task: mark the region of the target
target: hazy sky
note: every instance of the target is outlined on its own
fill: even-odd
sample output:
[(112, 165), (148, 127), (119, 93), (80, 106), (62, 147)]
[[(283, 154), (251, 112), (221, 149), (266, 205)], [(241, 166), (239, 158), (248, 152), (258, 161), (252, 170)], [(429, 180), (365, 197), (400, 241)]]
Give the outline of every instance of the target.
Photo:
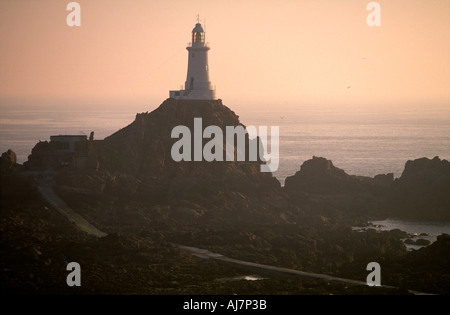
[(435, 104), (450, 104), (450, 0), (401, 0), (377, 1), (381, 7), (381, 27), (369, 27), (366, 22), (368, 0), (270, 0), (189, 1), (121, 0), (80, 0), (81, 12), (81, 27), (69, 27), (66, 23), (68, 0), (0, 0), (0, 103), (4, 105), (13, 100), (28, 100), (37, 104), (89, 104), (98, 105), (137, 103), (157, 105), (167, 98), (170, 89), (179, 89), (186, 79), (187, 63), (187, 52), (185, 48), (199, 13), (202, 22), (206, 22), (206, 36), (211, 48), (209, 55), (211, 81), (216, 87), (218, 97), (231, 107), (235, 104), (272, 106), (299, 106), (303, 104), (358, 105), (382, 104), (392, 106), (415, 103), (427, 106)]

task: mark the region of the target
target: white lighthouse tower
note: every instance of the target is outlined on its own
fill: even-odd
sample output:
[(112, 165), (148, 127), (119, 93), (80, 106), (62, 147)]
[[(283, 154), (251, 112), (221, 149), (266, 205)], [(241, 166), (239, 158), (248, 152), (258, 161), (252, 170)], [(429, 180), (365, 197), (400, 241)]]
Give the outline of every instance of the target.
[(205, 41), (205, 32), (198, 20), (192, 32), (192, 41), (186, 48), (188, 51), (188, 66), (187, 77), (185, 83), (185, 90), (169, 91), (170, 98), (181, 99), (216, 100), (215, 90), (212, 86), (209, 77), (208, 54), (208, 50), (210, 49)]

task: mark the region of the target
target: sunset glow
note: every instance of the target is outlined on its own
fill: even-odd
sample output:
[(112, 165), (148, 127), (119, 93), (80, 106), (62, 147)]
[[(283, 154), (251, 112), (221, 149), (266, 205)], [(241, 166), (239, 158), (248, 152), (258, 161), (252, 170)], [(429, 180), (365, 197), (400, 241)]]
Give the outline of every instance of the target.
[(180, 88), (186, 78), (187, 52), (185, 48), (198, 13), (206, 29), (206, 39), (211, 47), (209, 63), (212, 83), (216, 86), (217, 96), (230, 104), (251, 106), (257, 104), (295, 107), (304, 104), (357, 105), (450, 104), (450, 2), (446, 0), (436, 1), (401, 0), (391, 1), (379, 1), (381, 8), (381, 26), (369, 27), (366, 22), (368, 1), (355, 0), (339, 1), (189, 1), (80, 1), (82, 23), (80, 27), (69, 27), (66, 23), (66, 1), (44, 1), (2, 0), (0, 4), (0, 35), (2, 46), (0, 54), (0, 104), (70, 104), (79, 99), (79, 104), (116, 105), (133, 103), (158, 105), (168, 97), (168, 90)]

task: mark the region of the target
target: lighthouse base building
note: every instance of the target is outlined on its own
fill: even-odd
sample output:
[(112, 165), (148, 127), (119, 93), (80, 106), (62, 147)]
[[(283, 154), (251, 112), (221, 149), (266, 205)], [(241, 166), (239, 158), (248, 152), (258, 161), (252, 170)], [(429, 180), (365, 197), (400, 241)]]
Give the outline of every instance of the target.
[(184, 90), (175, 90), (169, 91), (170, 98), (179, 99), (216, 100), (216, 92), (210, 81), (209, 76), (208, 55), (209, 47), (205, 41), (205, 33), (200, 23), (197, 23), (192, 31), (192, 41), (186, 48), (188, 51), (188, 71)]
[(215, 90), (193, 90), (187, 89), (189, 90), (173, 90), (169, 91), (169, 97), (175, 99), (181, 99), (200, 100), (217, 100), (215, 93)]

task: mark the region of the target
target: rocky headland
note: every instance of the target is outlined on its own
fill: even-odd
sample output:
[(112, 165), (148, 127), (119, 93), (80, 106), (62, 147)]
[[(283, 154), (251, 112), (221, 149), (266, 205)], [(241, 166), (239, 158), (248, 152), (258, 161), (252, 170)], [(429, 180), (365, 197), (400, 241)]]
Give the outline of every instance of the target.
[[(239, 267), (196, 257), (172, 245), (179, 244), (203, 248), (238, 259), (304, 271), (329, 274), (365, 281), (367, 263), (374, 260), (381, 263), (387, 284), (407, 289), (436, 293), (450, 293), (449, 271), (444, 267), (449, 262), (450, 246), (446, 235), (441, 235), (435, 243), (414, 252), (408, 252), (400, 238), (407, 237), (400, 231), (379, 232), (369, 229), (365, 234), (352, 230), (353, 225), (366, 223), (368, 219), (395, 216), (406, 218), (431, 218), (435, 220), (450, 220), (450, 179), (449, 162), (437, 158), (408, 161), (401, 177), (395, 180), (392, 174), (381, 174), (373, 178), (349, 175), (325, 158), (315, 157), (305, 162), (297, 173), (286, 179), (285, 188), (269, 173), (259, 172), (262, 161), (222, 162), (174, 162), (169, 152), (176, 139), (171, 138), (172, 128), (181, 124), (192, 128), (194, 117), (202, 117), (204, 126), (215, 125), (221, 128), (240, 125), (239, 117), (220, 101), (177, 101), (169, 98), (153, 112), (137, 114), (134, 122), (103, 140), (90, 141), (99, 167), (80, 169), (63, 166), (49, 170), (43, 170), (42, 152), (48, 151), (48, 143), (37, 143), (26, 165), (17, 165), (13, 151), (5, 152), (1, 158), (1, 173), (2, 291), (18, 293), (70, 293), (75, 291), (65, 284), (67, 262), (78, 261), (84, 268), (84, 286), (74, 289), (78, 293), (214, 294), (248, 293), (257, 294), (346, 294), (407, 293), (402, 289), (352, 288), (337, 284), (329, 284), (314, 280), (282, 277), (275, 275), (256, 281), (216, 281), (250, 272)], [(100, 238), (86, 235), (52, 208), (38, 192), (37, 187), (45, 182), (76, 212), (108, 235)]]

